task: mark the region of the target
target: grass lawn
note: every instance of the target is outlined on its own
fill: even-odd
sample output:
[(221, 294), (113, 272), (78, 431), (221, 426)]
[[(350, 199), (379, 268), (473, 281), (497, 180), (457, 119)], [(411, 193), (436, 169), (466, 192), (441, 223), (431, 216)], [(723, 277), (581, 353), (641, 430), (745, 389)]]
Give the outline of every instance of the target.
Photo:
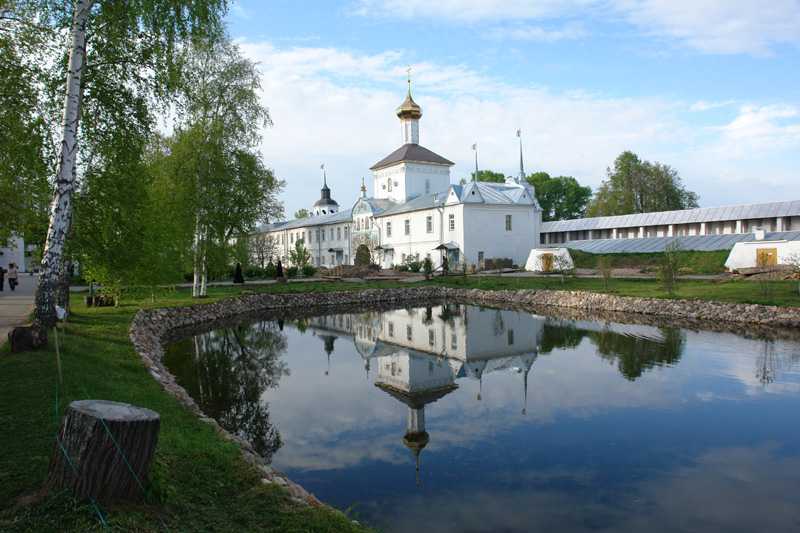
[[(584, 268), (595, 269), (598, 265), (598, 259), (605, 258), (612, 268), (628, 268), (639, 269), (655, 272), (663, 259), (664, 253), (622, 253), (594, 254), (570, 248), (570, 252), (576, 268)], [(718, 274), (726, 271), (724, 264), (730, 252), (728, 249), (718, 251), (677, 251), (682, 266), (681, 271), (688, 274)]]
[[(200, 422), (160, 388), (144, 368), (128, 339), (128, 326), (138, 308), (193, 304), (189, 291), (161, 293), (153, 304), (148, 295), (129, 295), (118, 308), (87, 308), (74, 296), (72, 317), (59, 334), (62, 351), (63, 384), (59, 385), (55, 356), (52, 349), (22, 354), (10, 354), (6, 345), (0, 353), (0, 531), (87, 531), (104, 529), (93, 509), (62, 494), (36, 496), (47, 472), (55, 432), (66, 405), (73, 399), (94, 398), (116, 400), (148, 407), (159, 412), (163, 421), (146, 504), (102, 508), (110, 529), (129, 531), (358, 531), (362, 530), (342, 516), (327, 509), (315, 509), (294, 505), (280, 488), (261, 485), (256, 474), (241, 459), (237, 447), (219, 438), (209, 426)], [(781, 305), (800, 305), (796, 282), (759, 283), (740, 281), (730, 282), (686, 281), (679, 284), (677, 297)], [(456, 277), (437, 279), (427, 283), (459, 287), (494, 289), (540, 288), (603, 291), (600, 279), (569, 279), (563, 285), (558, 278)], [(369, 287), (410, 286), (398, 282), (348, 283), (318, 283), (261, 286), (249, 285), (246, 289), (260, 292), (354, 290)], [(648, 297), (667, 297), (654, 280), (612, 280), (610, 288), (615, 294)], [(241, 293), (241, 287), (211, 287), (206, 303)]]

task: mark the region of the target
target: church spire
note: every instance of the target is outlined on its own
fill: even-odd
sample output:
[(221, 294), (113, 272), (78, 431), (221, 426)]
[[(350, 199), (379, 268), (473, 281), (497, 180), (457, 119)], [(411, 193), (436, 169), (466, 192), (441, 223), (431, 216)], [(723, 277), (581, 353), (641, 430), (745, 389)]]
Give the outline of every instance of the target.
[(367, 193), (367, 189), (365, 183), (364, 177), (362, 175), (362, 181), (360, 189), (361, 195), (362, 198), (366, 198)]
[(521, 129), (518, 129), (516, 133), (519, 140), (519, 164), (520, 168), (519, 173), (519, 182), (521, 183), (525, 181), (526, 177), (524, 170), (523, 156), (523, 152), (521, 136)]
[(413, 100), (411, 92), (411, 68), (409, 67), (407, 71), (407, 77), (408, 89), (406, 98), (401, 105), (397, 108), (396, 113), (401, 122), (402, 134), (404, 144), (419, 144), (419, 120), (422, 115), (422, 108)]

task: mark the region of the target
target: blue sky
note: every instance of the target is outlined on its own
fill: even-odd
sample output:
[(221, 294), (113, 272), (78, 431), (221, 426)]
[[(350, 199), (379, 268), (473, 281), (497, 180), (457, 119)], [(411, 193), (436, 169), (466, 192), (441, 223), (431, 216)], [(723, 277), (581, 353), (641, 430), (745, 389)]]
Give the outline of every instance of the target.
[(264, 102), (270, 107), (275, 125), (264, 133), (263, 155), (287, 185), (283, 198), (289, 215), (318, 197), (320, 164), (325, 162), (334, 197), (345, 206), (355, 200), (362, 175), (369, 182), (369, 166), (400, 145), (400, 130), (393, 112), (404, 96), (406, 67), (411, 65), (415, 99), (423, 108), (420, 143), (454, 161), (453, 181), (471, 171), (472, 143), (478, 142), (480, 167), (513, 173), (516, 165), (516, 128), (522, 128), (527, 169), (571, 175), (596, 188), (616, 155), (626, 148), (677, 168), (689, 188), (699, 193), (702, 206), (800, 198), (800, 60), (800, 0), (539, 0), (424, 0), (264, 1), (239, 0), (228, 17), (230, 31), (247, 55), (261, 63)]

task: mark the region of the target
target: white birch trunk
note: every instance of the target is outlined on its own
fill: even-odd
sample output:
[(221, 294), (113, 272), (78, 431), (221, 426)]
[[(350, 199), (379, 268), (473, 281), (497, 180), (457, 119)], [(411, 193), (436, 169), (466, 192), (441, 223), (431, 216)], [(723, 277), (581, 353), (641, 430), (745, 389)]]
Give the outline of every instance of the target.
[(77, 0), (75, 4), (70, 39), (70, 51), (66, 85), (66, 93), (64, 106), (62, 143), (53, 199), (51, 204), (49, 226), (43, 252), (42, 269), (36, 293), (36, 320), (44, 326), (54, 325), (56, 319), (55, 314), (56, 292), (65, 241), (71, 224), (72, 212), (72, 196), (75, 180), (78, 145), (77, 133), (78, 129), (83, 71), (85, 66), (86, 46), (86, 27), (94, 0)]
[(200, 262), (201, 258), (200, 243), (201, 240), (200, 235), (199, 216), (196, 216), (196, 222), (194, 242), (193, 267), (193, 274), (192, 297), (200, 297)]

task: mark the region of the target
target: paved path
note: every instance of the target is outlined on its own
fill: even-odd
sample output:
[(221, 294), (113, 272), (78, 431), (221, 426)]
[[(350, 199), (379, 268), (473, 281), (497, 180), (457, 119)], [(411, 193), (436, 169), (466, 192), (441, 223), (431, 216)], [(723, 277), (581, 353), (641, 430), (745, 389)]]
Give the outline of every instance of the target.
[(0, 294), (0, 345), (3, 345), (7, 340), (8, 334), (13, 327), (28, 321), (30, 314), (33, 310), (34, 294), (35, 286), (38, 278), (27, 274), (20, 274), (19, 281), (20, 283), (14, 292), (10, 291), (7, 278), (4, 282), (4, 290)]

